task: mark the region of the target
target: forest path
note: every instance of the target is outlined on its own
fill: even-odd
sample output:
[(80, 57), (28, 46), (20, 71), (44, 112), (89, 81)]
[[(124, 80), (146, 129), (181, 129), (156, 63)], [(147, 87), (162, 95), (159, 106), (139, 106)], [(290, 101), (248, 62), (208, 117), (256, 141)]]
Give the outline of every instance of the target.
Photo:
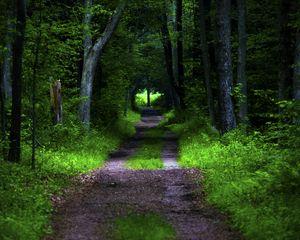
[[(220, 214), (214, 209), (206, 204), (201, 189), (201, 183), (202, 177), (199, 171), (191, 169), (181, 169), (176, 162), (177, 152), (176, 136), (168, 131), (163, 135), (164, 145), (161, 156), (164, 161), (165, 170), (124, 170), (124, 163), (139, 147), (145, 132), (150, 128), (155, 128), (162, 119), (157, 111), (149, 109), (142, 112), (142, 121), (136, 125), (137, 134), (130, 139), (116, 152), (111, 155), (104, 168), (93, 171), (91, 175), (78, 177), (76, 187), (66, 192), (63, 203), (56, 205), (56, 211), (52, 219), (54, 232), (51, 236), (46, 237), (47, 240), (99, 240), (112, 239), (115, 218), (124, 217), (132, 213), (145, 214), (152, 213), (160, 215), (168, 221), (176, 231), (176, 239), (199, 240), (210, 240), (241, 239), (240, 235), (232, 230), (226, 223), (226, 218)], [(148, 236), (148, 239), (155, 239)]]

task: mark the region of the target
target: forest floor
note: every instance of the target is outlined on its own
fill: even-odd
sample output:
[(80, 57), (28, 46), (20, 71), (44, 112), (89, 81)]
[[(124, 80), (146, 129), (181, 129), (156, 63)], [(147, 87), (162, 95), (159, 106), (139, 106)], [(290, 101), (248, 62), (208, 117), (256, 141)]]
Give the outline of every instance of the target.
[[(161, 157), (164, 163), (164, 170), (129, 170), (125, 168), (125, 163), (139, 148), (144, 138), (144, 133), (151, 128), (156, 128), (162, 118), (157, 111), (149, 109), (143, 111), (141, 122), (136, 125), (136, 135), (130, 139), (117, 151), (111, 155), (104, 168), (95, 170), (90, 175), (82, 175), (76, 178), (74, 187), (65, 191), (64, 196), (53, 199), (56, 209), (52, 219), (53, 234), (45, 238), (45, 240), (53, 240), (57, 239), (72, 240), (83, 239), (87, 240), (114, 239), (115, 219), (133, 214), (155, 214), (161, 216), (172, 226), (176, 233), (175, 239), (204, 240), (242, 239), (241, 235), (233, 230), (228, 224), (228, 219), (206, 203), (201, 187), (203, 178), (199, 170), (189, 169), (181, 169), (176, 162), (177, 154), (177, 145), (176, 136), (167, 130), (162, 137), (164, 142)], [(141, 239), (156, 239), (155, 237), (147, 236)]]

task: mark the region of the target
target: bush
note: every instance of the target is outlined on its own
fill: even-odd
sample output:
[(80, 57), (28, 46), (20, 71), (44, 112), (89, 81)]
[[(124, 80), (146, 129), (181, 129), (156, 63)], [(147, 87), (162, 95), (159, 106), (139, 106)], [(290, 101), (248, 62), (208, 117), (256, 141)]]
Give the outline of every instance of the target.
[(180, 136), (180, 164), (184, 167), (195, 167), (201, 169), (205, 176), (204, 186), (209, 202), (216, 205), (222, 210), (229, 213), (235, 226), (242, 230), (246, 237), (250, 239), (297, 239), (300, 235), (300, 165), (299, 161), (300, 151), (295, 147), (299, 141), (299, 126), (291, 125), (278, 126), (272, 125), (272, 129), (263, 134), (255, 131), (247, 135), (243, 131), (238, 129), (230, 132), (221, 137), (202, 119), (190, 118), (187, 122), (171, 125), (171, 128)]

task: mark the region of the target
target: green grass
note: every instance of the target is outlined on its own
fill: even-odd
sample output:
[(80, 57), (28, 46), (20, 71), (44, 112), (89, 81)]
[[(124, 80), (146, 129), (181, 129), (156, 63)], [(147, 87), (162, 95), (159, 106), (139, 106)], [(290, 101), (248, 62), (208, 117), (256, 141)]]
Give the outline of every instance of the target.
[[(274, 239), (299, 239), (300, 233), (300, 166), (299, 159), (300, 153), (299, 148), (279, 148), (277, 143), (266, 142), (267, 136), (256, 132), (246, 135), (240, 129), (230, 132), (221, 137), (215, 130), (208, 125), (206, 118), (199, 119), (191, 118), (184, 123), (174, 124), (170, 127), (179, 135), (180, 153), (180, 163), (182, 167), (197, 168), (202, 170), (205, 176), (204, 186), (209, 202), (217, 206), (223, 211), (230, 213), (234, 226), (241, 230), (247, 239), (263, 240)], [(292, 133), (288, 136), (292, 137)]]
[[(37, 156), (37, 170), (31, 171), (29, 161), (30, 147), (26, 145), (22, 146), (23, 160), (21, 164), (13, 164), (0, 160), (0, 239), (9, 240), (35, 240), (52, 231), (48, 225), (53, 209), (50, 199), (54, 194), (59, 196), (61, 189), (71, 185), (70, 177), (82, 173), (86, 173), (102, 165), (110, 152), (117, 148), (123, 138), (134, 133), (133, 123), (139, 120), (139, 114), (130, 113), (127, 119), (121, 119), (112, 127), (114, 131), (110, 129), (93, 130), (88, 134), (84, 134), (76, 126), (68, 127), (57, 126), (56, 130), (56, 134), (60, 141), (51, 148), (50, 146), (38, 149)], [(112, 132), (118, 132), (118, 134), (111, 134)]]
[(161, 159), (161, 153), (163, 145), (163, 138), (164, 130), (158, 128), (156, 129), (152, 129), (148, 130), (145, 134), (145, 138), (143, 141), (142, 145), (137, 151), (126, 163), (126, 167), (130, 169), (146, 169), (150, 170), (159, 169), (163, 168), (164, 165)]
[(157, 215), (151, 214), (143, 215), (139, 215), (131, 215), (122, 218), (118, 218), (115, 222), (114, 230), (115, 228), (114, 236), (113, 240), (170, 240), (175, 239), (176, 234), (173, 228), (161, 217)]

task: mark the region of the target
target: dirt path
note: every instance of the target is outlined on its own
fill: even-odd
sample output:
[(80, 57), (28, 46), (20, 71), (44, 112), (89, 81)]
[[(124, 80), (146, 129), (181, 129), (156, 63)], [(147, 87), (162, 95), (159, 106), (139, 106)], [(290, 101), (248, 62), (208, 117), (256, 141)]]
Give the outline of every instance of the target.
[(93, 240), (111, 239), (111, 234), (113, 230), (113, 222), (116, 217), (125, 216), (131, 213), (156, 213), (165, 217), (177, 231), (177, 239), (199, 240), (221, 239), (241, 239), (239, 235), (231, 230), (226, 223), (226, 218), (207, 205), (204, 200), (199, 183), (202, 178), (198, 171), (190, 169), (181, 169), (176, 162), (177, 149), (176, 138), (173, 133), (167, 132), (164, 136), (164, 148), (162, 153), (165, 169), (152, 171), (146, 170), (139, 171), (125, 170), (123, 164), (138, 148), (146, 130), (157, 125), (162, 118), (154, 111), (144, 111), (142, 120), (137, 126), (137, 134), (125, 144), (116, 153), (112, 154), (105, 167), (95, 171), (89, 176), (81, 176), (78, 180), (77, 187), (66, 194), (64, 203), (57, 206), (57, 210), (53, 218), (54, 234), (44, 239), (51, 240), (74, 240), (78, 239)]

